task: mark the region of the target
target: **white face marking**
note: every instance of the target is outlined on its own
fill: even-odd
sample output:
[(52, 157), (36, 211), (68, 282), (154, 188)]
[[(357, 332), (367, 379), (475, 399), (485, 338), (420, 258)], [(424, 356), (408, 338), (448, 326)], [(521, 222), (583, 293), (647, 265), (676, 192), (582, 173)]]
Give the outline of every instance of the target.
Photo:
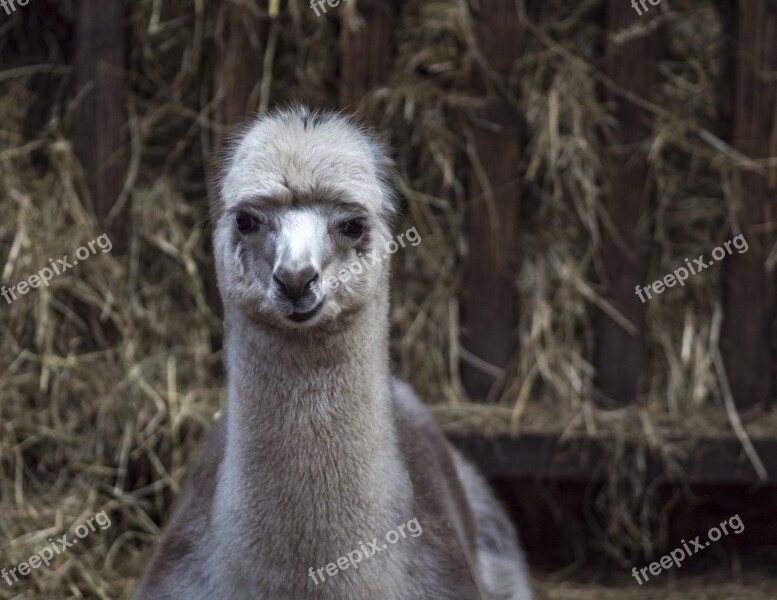
[(327, 232), (326, 221), (313, 210), (309, 209), (302, 211), (290, 211), (283, 219), (283, 224), (278, 235), (277, 253), (273, 271), (283, 268), (293, 270), (298, 270), (309, 264), (320, 273), (324, 256), (324, 242)]

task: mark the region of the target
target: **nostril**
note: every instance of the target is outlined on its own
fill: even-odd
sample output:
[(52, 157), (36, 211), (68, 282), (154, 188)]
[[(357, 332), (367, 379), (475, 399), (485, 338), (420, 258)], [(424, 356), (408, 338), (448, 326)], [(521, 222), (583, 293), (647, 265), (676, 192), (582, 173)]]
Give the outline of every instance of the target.
[(290, 296), (288, 289), (283, 281), (275, 274), (273, 274), (273, 279), (275, 283), (279, 288), (285, 295)]
[(309, 280), (305, 287), (307, 291), (312, 291), (319, 279), (319, 273), (316, 272), (313, 277)]
[(273, 273), (273, 280), (278, 288), (284, 295), (293, 300), (301, 297), (310, 292), (315, 284), (319, 279), (319, 274), (315, 268), (309, 266), (302, 269), (292, 271), (282, 268)]

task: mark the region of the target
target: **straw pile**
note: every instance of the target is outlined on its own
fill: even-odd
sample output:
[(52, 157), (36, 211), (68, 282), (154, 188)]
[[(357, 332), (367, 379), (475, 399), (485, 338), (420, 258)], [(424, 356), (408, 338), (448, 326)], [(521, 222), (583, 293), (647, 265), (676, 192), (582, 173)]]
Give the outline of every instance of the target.
[[(223, 399), (219, 322), (208, 300), (207, 199), (209, 164), (228, 128), (220, 110), (235, 83), (215, 65), (229, 44), (229, 3), (137, 0), (130, 15), (128, 180), (125, 212), (129, 233), (126, 252), (97, 253), (64, 275), (8, 305), (0, 301), (0, 567), (15, 565), (103, 509), (114, 525), (95, 532), (48, 568), (38, 569), (12, 588), (0, 580), (0, 598), (127, 598), (176, 495), (187, 464)], [(521, 101), (530, 134), (528, 153), (516, 170), (525, 183), (528, 207), (522, 240), (520, 342), (505, 395), (497, 405), (469, 404), (459, 380), (458, 307), (466, 197), (462, 175), (467, 169), (476, 50), (470, 9), (463, 0), (409, 0), (404, 3), (388, 85), (370, 91), (358, 110), (393, 141), (408, 211), (405, 227), (416, 226), (424, 243), (396, 254), (392, 322), (395, 369), (435, 406), (437, 417), (451, 431), (490, 432), (565, 428), (570, 432), (640, 434), (646, 445), (661, 447), (663, 430), (681, 431), (678, 416), (697, 429), (726, 431), (726, 417), (716, 412), (717, 382), (707, 351), (720, 300), (719, 270), (708, 270), (685, 289), (651, 302), (651, 365), (648, 389), (642, 408), (605, 413), (594, 407), (591, 316), (598, 304), (592, 266), (600, 236), (601, 202), (599, 149), (611, 124), (601, 97), (602, 32), (594, 22), (602, 0), (556, 0), (524, 16), (530, 34), (527, 52), (507, 82)], [(37, 22), (37, 12), (20, 10), (0, 25), (0, 116), (0, 268), (4, 285), (14, 284), (103, 233), (97, 226), (84, 176), (71, 145), (77, 99), (71, 67), (74, 1), (46, 2), (47, 23)], [(722, 74), (721, 20), (712, 1), (673, 4), (655, 23), (670, 51), (662, 65), (661, 112), (644, 158), (654, 167), (660, 205), (650, 224), (656, 249), (651, 272), (664, 273), (681, 258), (710, 250), (709, 240), (727, 239), (731, 161), (697, 134), (702, 127), (713, 135), (722, 108), (716, 93)], [(336, 105), (339, 27), (358, 25), (358, 4), (317, 19), (306, 3), (291, 0), (271, 19), (261, 61), (272, 68), (250, 96), (257, 110), (289, 100)], [(652, 547), (656, 512), (643, 510), (651, 501), (633, 461), (615, 453), (612, 491), (600, 504), (601, 547), (620, 560)], [(33, 63), (58, 66), (15, 70)], [(233, 3), (256, 13), (253, 3)]]

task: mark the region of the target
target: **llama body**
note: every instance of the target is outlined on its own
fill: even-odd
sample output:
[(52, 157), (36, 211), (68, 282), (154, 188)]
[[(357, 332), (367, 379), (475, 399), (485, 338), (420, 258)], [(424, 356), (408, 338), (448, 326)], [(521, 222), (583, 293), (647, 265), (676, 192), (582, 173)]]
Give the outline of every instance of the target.
[[(301, 108), (275, 114), (256, 123), (236, 146), (223, 178), (220, 202), (214, 208), (214, 247), (221, 293), (224, 300), (228, 399), (225, 414), (212, 429), (200, 463), (191, 476), (135, 598), (146, 599), (376, 600), (459, 599), (507, 600), (530, 599), (528, 576), (511, 524), (475, 471), (451, 448), (409, 387), (390, 377), (388, 350), (388, 270), (386, 262), (354, 275), (340, 286), (323, 285), (331, 276), (390, 239), (390, 222), (396, 209), (388, 181), (390, 165), (381, 146), (342, 116), (313, 114)], [(422, 531), (321, 580), (309, 573), (412, 520), (416, 519)]]

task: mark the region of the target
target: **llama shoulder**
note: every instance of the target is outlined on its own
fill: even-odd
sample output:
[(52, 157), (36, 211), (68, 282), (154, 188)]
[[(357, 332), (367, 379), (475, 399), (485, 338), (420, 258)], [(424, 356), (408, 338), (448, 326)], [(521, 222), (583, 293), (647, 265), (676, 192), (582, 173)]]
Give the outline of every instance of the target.
[(475, 548), (475, 523), (455, 462), (453, 449), (427, 409), (408, 384), (395, 379), (393, 385), (396, 421), (400, 448), (412, 482), (417, 510), (425, 512), (432, 521), (452, 524), (452, 532), (469, 559)]
[(173, 577), (189, 566), (201, 564), (199, 554), (202, 548), (209, 544), (208, 535), (209, 517), (215, 491), (216, 482), (224, 454), (226, 427), (224, 417), (216, 421), (209, 432), (202, 452), (187, 478), (177, 502), (177, 506), (166, 526), (165, 531), (148, 570), (136, 591), (134, 598), (141, 600), (152, 597), (144, 594), (144, 589), (153, 590), (153, 596), (155, 600), (186, 597), (187, 589), (179, 587), (174, 590), (176, 579), (180, 586), (192, 579), (185, 577)]

